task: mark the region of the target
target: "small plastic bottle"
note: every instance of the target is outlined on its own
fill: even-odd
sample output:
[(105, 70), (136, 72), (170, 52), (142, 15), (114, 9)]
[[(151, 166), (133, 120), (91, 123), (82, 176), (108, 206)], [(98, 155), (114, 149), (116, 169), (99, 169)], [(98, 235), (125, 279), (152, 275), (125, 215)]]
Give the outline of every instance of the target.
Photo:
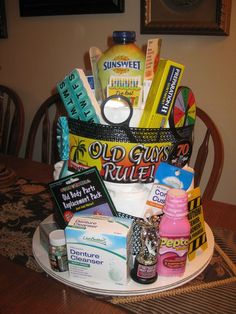
[[(98, 69), (99, 77), (105, 98), (107, 97), (107, 87), (111, 76), (120, 77), (126, 76), (131, 77), (140, 77), (140, 81), (142, 84), (145, 64), (145, 55), (143, 51), (135, 44), (136, 37), (136, 33), (133, 31), (113, 31), (113, 41), (114, 45), (107, 49), (102, 55), (98, 61)], [(119, 81), (115, 79), (112, 85), (117, 85)], [(130, 87), (134, 82), (129, 81)], [(122, 79), (120, 84), (124, 83)]]
[(165, 204), (163, 210), (164, 214), (161, 219), (159, 228), (160, 244), (158, 255), (157, 270), (158, 275), (165, 276), (181, 276), (184, 274), (186, 263), (188, 251), (188, 246), (190, 234), (190, 224), (187, 217), (188, 211), (188, 198), (187, 194), (184, 190), (178, 189), (170, 189), (167, 193)]
[(144, 223), (144, 222), (140, 224), (141, 228), (141, 245), (140, 252), (136, 255), (133, 268), (131, 271), (131, 276), (133, 280), (139, 283), (144, 284), (151, 284), (157, 280), (157, 250), (158, 244), (156, 230), (156, 226), (149, 223)]
[(55, 271), (59, 272), (63, 272), (68, 270), (68, 266), (67, 253), (65, 236), (64, 231), (63, 229), (53, 230), (49, 235), (49, 244), (50, 242), (49, 249), (49, 256), (51, 268)]

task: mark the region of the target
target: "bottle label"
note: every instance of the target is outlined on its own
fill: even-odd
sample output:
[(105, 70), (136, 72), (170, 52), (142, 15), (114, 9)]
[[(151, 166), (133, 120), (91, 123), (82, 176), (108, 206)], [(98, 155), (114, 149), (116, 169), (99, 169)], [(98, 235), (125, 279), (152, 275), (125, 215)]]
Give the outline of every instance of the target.
[(185, 251), (188, 249), (189, 237), (178, 237), (173, 238), (165, 237), (161, 237), (160, 249), (163, 251), (171, 249), (179, 251)]
[(145, 265), (139, 264), (138, 267), (137, 271), (137, 275), (139, 278), (146, 279), (150, 279), (156, 276), (156, 264), (152, 265)]
[(57, 246), (59, 247), (51, 246), (50, 248), (49, 255), (50, 263), (52, 270), (59, 272), (63, 272), (68, 270), (68, 263), (67, 256), (66, 247), (65, 245), (63, 246)]
[(120, 70), (126, 72), (128, 71), (124, 69), (128, 69), (141, 70), (141, 62), (137, 60), (124, 60), (120, 61), (112, 60), (106, 60), (103, 64), (103, 69), (104, 71), (113, 69), (113, 70), (119, 74), (120, 74)]
[(158, 273), (161, 274), (169, 275), (174, 274), (180, 274), (184, 272), (187, 258), (188, 249), (189, 237), (161, 237), (161, 241), (159, 250), (158, 259)]
[[(118, 93), (120, 86), (118, 81), (116, 86), (114, 84), (114, 79), (112, 83), (111, 78), (113, 76), (119, 77), (124, 76), (135, 77), (139, 79), (142, 84), (145, 62), (145, 56), (143, 52), (139, 47), (134, 44), (129, 44), (127, 45), (115, 45), (103, 53), (98, 61), (98, 73), (102, 89), (105, 97), (109, 97), (107, 89), (111, 84), (113, 88), (118, 88)], [(132, 83), (128, 84), (127, 88), (133, 87), (133, 84), (137, 81), (134, 79)]]

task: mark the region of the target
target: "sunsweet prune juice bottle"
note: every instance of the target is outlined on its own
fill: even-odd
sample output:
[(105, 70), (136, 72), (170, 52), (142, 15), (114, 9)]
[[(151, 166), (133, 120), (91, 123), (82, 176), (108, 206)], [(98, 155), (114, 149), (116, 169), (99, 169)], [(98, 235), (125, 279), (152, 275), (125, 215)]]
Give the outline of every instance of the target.
[(132, 80), (127, 79), (127, 81), (121, 80), (121, 84), (130, 84), (130, 88), (136, 83), (132, 79), (133, 76), (138, 78), (142, 85), (145, 63), (145, 55), (141, 48), (138, 47), (135, 43), (136, 37), (136, 33), (133, 31), (113, 31), (113, 41), (114, 45), (106, 50), (102, 55), (98, 61), (98, 69), (99, 77), (103, 91), (104, 98), (108, 97), (107, 96), (107, 88), (108, 84), (113, 84), (110, 80), (111, 76), (114, 77), (114, 84), (118, 85), (118, 77), (122, 78), (126, 76)]

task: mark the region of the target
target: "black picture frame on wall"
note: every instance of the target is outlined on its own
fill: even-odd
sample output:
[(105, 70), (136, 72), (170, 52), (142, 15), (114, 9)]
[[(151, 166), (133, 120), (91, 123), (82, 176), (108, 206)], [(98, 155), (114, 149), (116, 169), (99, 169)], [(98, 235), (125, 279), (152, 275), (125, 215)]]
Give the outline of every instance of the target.
[(232, 0), (188, 0), (141, 0), (141, 34), (155, 34), (196, 35), (218, 35), (225, 36), (229, 35), (230, 29), (231, 6)]
[(61, 15), (84, 14), (91, 14), (114, 13), (123, 13), (125, 8), (125, 0), (19, 0), (20, 10), (20, 16), (24, 17), (31, 16), (40, 16)]
[(7, 38), (7, 27), (6, 14), (5, 7), (5, 3), (4, 1), (6, 0), (0, 0), (0, 38)]

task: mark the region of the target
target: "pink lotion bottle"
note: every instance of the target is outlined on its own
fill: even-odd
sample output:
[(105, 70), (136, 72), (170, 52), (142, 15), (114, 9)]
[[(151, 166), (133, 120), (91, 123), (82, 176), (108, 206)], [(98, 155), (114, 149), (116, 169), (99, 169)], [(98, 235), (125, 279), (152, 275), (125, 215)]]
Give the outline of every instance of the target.
[(188, 211), (188, 195), (184, 190), (180, 189), (170, 189), (167, 193), (165, 203), (163, 210), (164, 214), (161, 219), (159, 228), (160, 242), (160, 246), (158, 256), (157, 267), (157, 271), (158, 275), (163, 276), (182, 276), (185, 270), (186, 263), (188, 251), (188, 246), (190, 234), (190, 224), (187, 217)]

